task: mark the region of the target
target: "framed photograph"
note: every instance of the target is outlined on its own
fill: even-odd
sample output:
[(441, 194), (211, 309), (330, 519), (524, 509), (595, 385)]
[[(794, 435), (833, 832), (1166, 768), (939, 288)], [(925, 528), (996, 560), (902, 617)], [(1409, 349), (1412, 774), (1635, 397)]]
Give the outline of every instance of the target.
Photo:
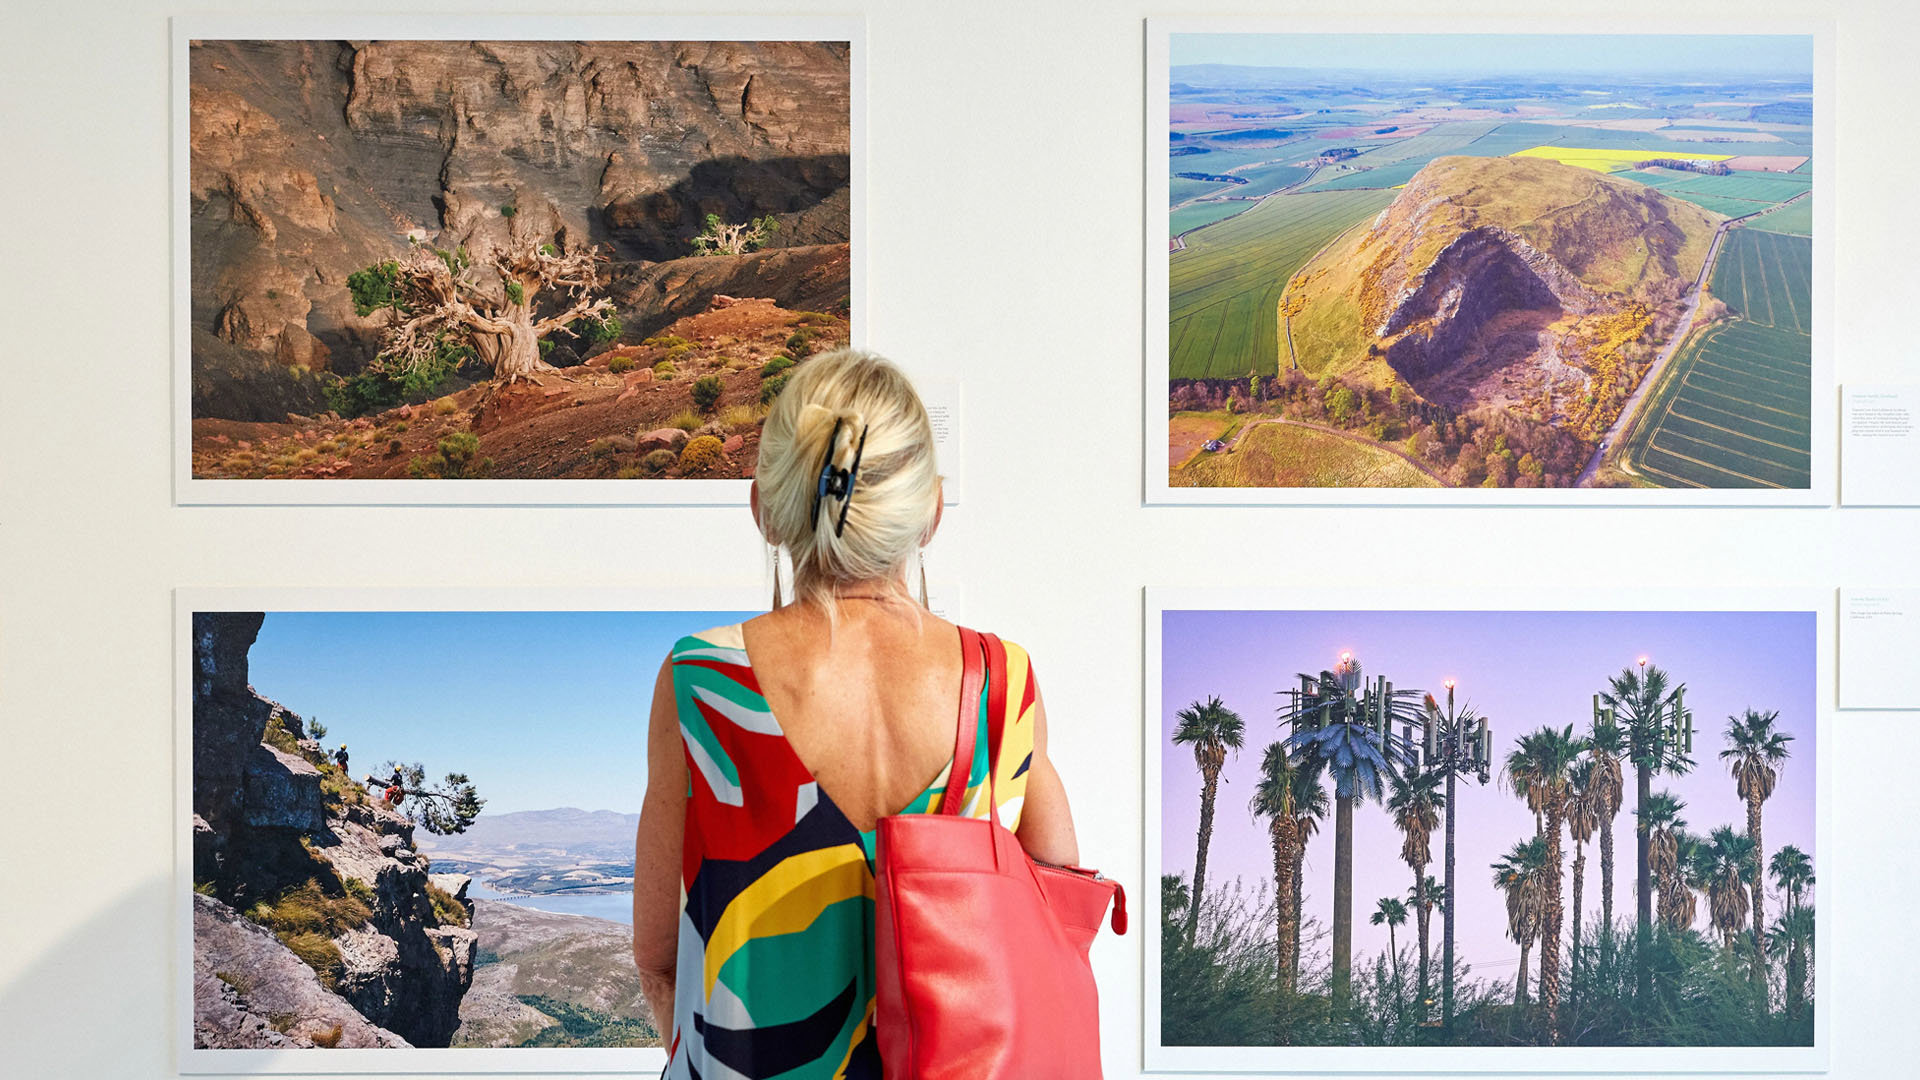
[(226, 589), (176, 592), (177, 1034), (181, 1072), (233, 1074), (658, 1072), (667, 1060), (631, 958), (634, 835), (646, 785), (648, 713), (659, 665), (679, 638), (738, 623), (764, 610), (760, 590)]
[(1836, 477), (1832, 335), (1832, 53), (1829, 27), (1659, 22), (1623, 31), (1619, 21), (1405, 19), (1350, 21), (1286, 18), (1147, 21), (1145, 501), (1152, 504), (1831, 505)]
[(863, 22), (857, 18), (370, 16), (176, 18), (172, 25), (175, 497), (180, 504), (744, 504), (764, 416), (790, 369), (814, 354), (863, 340)]
[(1828, 967), (1815, 945), (1815, 918), (1830, 878), (1819, 865), (1828, 843), (1833, 594), (1819, 591), (1418, 589), (1385, 595), (1363, 590), (1147, 590), (1145, 1067), (1155, 1073), (1823, 1073), (1828, 1063)]

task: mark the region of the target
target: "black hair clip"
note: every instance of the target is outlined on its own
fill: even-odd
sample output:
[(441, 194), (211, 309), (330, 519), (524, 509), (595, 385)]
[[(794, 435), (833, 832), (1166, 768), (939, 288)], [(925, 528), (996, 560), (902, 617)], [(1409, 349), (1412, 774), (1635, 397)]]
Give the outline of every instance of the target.
[(843, 421), (837, 420), (830, 436), (828, 450), (817, 481), (812, 517), (817, 521), (824, 499), (828, 496), (841, 498), (842, 506), (835, 527), (835, 535), (840, 536), (843, 532), (851, 499), (857, 480), (867, 429), (863, 426), (851, 466), (845, 469), (835, 469), (833, 461)]

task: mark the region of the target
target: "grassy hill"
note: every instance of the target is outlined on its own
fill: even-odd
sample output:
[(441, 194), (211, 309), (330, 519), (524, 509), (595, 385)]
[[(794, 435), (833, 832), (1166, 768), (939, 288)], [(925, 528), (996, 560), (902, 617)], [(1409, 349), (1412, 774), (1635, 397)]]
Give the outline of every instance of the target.
[[(1683, 296), (1699, 272), (1721, 216), (1646, 186), (1544, 159), (1442, 157), (1421, 168), (1372, 228), (1353, 231), (1302, 268), (1288, 295), (1296, 352), (1308, 372), (1358, 372), (1379, 386), (1392, 380), (1383, 358), (1399, 336), (1447, 332), (1448, 346), (1469, 354), (1491, 329), (1508, 330), (1514, 311), (1538, 310), (1538, 334), (1571, 333), (1576, 327), (1566, 320), (1614, 315), (1635, 303), (1654, 312)], [(1431, 311), (1411, 311), (1405, 306), (1428, 279), (1444, 275), (1453, 295), (1433, 298)], [(1476, 230), (1489, 241), (1473, 249), (1461, 241)], [(1437, 265), (1444, 253), (1459, 254), (1459, 266)]]

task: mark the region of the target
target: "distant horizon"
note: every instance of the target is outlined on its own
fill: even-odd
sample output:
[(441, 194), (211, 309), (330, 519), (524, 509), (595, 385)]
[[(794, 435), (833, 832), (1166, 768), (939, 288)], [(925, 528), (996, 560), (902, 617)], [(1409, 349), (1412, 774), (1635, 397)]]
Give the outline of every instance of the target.
[(481, 612), (269, 612), (249, 656), (249, 680), (259, 694), (327, 727), (326, 752), (347, 743), (352, 774), (362, 778), (389, 760), (423, 763), (430, 783), (452, 771), (467, 773), (486, 802), (480, 818), (594, 805), (623, 816), (638, 813), (646, 786), (646, 739), (653, 686), (661, 663), (679, 637), (752, 616), (750, 612), (485, 611)]
[(1169, 67), (1212, 65), (1400, 75), (1405, 77), (1598, 76), (1663, 77), (1679, 80), (1705, 75), (1813, 79), (1813, 37), (1805, 35), (1675, 34), (1479, 34), (1433, 33), (1328, 34), (1243, 32), (1170, 34)]

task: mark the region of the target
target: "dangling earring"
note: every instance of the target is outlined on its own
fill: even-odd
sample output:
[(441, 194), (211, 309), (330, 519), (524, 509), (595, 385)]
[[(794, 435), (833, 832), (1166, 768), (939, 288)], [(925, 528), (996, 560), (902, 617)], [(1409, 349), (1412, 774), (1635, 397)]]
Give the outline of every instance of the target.
[(928, 600), (928, 596), (925, 559), (925, 550), (924, 546), (920, 549), (918, 558), (919, 580), (919, 600), (924, 609), (931, 610)]
[(783, 601), (780, 568), (780, 550), (777, 546), (769, 544), (769, 551), (772, 559), (773, 581), (772, 610), (779, 610), (783, 605)]

